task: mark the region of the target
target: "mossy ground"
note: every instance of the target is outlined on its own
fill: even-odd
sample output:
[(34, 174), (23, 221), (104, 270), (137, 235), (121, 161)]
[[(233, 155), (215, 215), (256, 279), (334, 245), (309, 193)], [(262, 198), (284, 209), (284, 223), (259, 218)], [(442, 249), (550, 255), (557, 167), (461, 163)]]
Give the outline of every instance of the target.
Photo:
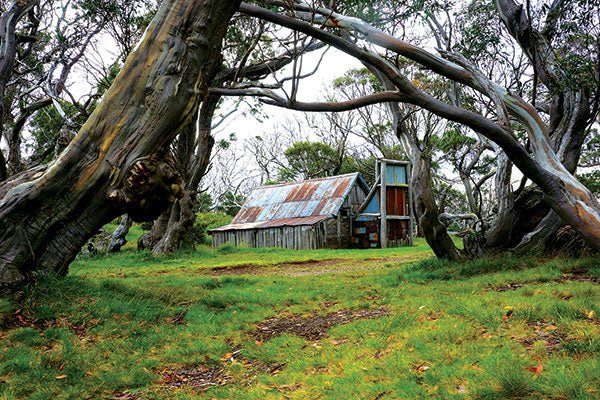
[[(5, 327), (0, 333), (0, 399), (103, 398), (310, 399), (515, 398), (600, 399), (600, 285), (590, 277), (600, 277), (600, 262), (596, 259), (495, 258), (459, 264), (434, 261), (426, 245), (419, 240), (415, 247), (380, 250), (349, 250), (289, 251), (273, 249), (200, 248), (157, 260), (127, 247), (119, 254), (75, 261), (66, 279), (48, 279), (26, 289), (15, 299), (0, 299), (0, 312)], [(255, 330), (265, 319), (322, 315), (348, 310), (369, 310), (386, 309), (386, 315), (330, 326), (324, 339), (310, 341), (290, 333), (264, 340), (256, 340)], [(189, 370), (216, 371), (221, 378), (201, 388), (185, 384)], [(232, 274), (236, 267), (243, 266), (243, 274), (212, 276), (215, 267), (229, 267)], [(169, 384), (177, 373), (178, 385)]]

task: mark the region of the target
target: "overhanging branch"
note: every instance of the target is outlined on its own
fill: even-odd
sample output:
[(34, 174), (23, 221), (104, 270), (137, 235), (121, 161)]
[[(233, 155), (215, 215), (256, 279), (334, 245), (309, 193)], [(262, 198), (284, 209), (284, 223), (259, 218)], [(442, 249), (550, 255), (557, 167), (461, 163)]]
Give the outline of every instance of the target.
[(298, 111), (311, 112), (341, 112), (348, 111), (375, 104), (390, 102), (401, 102), (403, 98), (400, 92), (392, 91), (379, 92), (346, 101), (334, 102), (310, 102), (290, 101), (269, 90), (252, 88), (250, 89), (225, 88), (211, 88), (209, 93), (224, 96), (244, 96), (259, 97), (261, 102), (271, 105)]

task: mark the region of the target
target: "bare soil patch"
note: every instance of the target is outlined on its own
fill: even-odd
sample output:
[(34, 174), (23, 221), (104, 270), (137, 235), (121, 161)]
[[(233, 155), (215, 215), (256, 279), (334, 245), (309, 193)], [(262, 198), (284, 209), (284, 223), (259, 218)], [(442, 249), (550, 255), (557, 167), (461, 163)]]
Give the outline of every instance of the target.
[(518, 283), (510, 283), (507, 285), (493, 285), (486, 287), (485, 291), (491, 291), (502, 292), (510, 290), (516, 290), (521, 288), (525, 285)]
[(403, 256), (401, 257), (380, 258), (350, 259), (338, 258), (319, 260), (312, 259), (296, 261), (267, 265), (261, 265), (245, 263), (227, 266), (219, 266), (206, 270), (201, 270), (198, 274), (215, 276), (236, 275), (279, 275), (294, 276), (317, 275), (332, 273), (342, 273), (356, 271), (370, 270), (382, 268), (391, 263), (412, 262), (419, 260), (422, 256)]
[(562, 281), (588, 282), (598, 284), (600, 284), (600, 278), (598, 277), (574, 273), (576, 274), (563, 274)]
[(196, 388), (200, 390), (206, 390), (212, 387), (226, 385), (232, 381), (231, 376), (226, 373), (223, 365), (215, 365), (213, 366), (201, 366), (190, 368), (182, 368), (178, 369), (172, 368), (168, 368), (162, 371), (162, 375), (160, 383), (162, 387), (175, 388), (183, 386), (188, 386)]
[(324, 267), (333, 265), (337, 265), (342, 263), (351, 261), (352, 260), (337, 258), (333, 258), (335, 259), (315, 260), (297, 261), (278, 264), (273, 267), (277, 268), (281, 268), (288, 269), (296, 267)]
[(238, 264), (240, 265), (214, 267), (207, 271), (201, 271), (201, 274), (216, 276), (229, 275), (235, 275), (256, 274), (256, 271), (262, 267), (252, 264)]
[(385, 307), (381, 307), (374, 309), (350, 310), (343, 310), (325, 315), (319, 315), (315, 314), (308, 316), (291, 315), (286, 317), (266, 319), (258, 325), (256, 330), (250, 334), (258, 341), (264, 341), (285, 334), (291, 334), (299, 336), (311, 341), (317, 341), (327, 336), (327, 331), (332, 327), (338, 325), (346, 324), (356, 320), (365, 319), (375, 319), (389, 314)]
[(294, 268), (312, 268), (325, 267), (349, 261), (345, 259), (335, 258), (336, 259), (314, 260), (306, 260), (283, 263), (264, 266), (253, 264), (241, 264), (230, 266), (225, 266), (215, 267), (209, 270), (208, 275), (216, 276), (229, 275), (260, 275), (268, 273), (277, 273), (277, 270), (283, 270), (287, 271)]
[(310, 268), (281, 269), (279, 273), (290, 276), (314, 276), (326, 274), (337, 273), (359, 272), (370, 271), (390, 267), (400, 266), (404, 263), (413, 262), (423, 258), (422, 256), (407, 255), (409, 256), (394, 257), (384, 258), (380, 257), (376, 258), (369, 258), (357, 260), (347, 259), (336, 263), (316, 265)]
[(531, 349), (536, 342), (543, 342), (546, 348), (546, 352), (549, 354), (554, 353), (560, 350), (566, 338), (558, 329), (555, 325), (542, 321), (535, 321), (527, 324), (533, 331), (532, 335), (531, 335), (518, 341), (527, 348)]
[[(253, 381), (258, 374), (277, 374), (285, 367), (285, 363), (278, 363), (270, 364), (255, 360), (250, 360), (244, 357), (240, 354), (241, 348), (225, 355), (218, 364), (178, 368), (171, 367), (158, 371), (161, 375), (160, 385), (164, 388), (173, 389), (185, 386), (190, 387), (202, 392), (207, 390), (212, 387), (222, 386), (234, 383), (247, 383)], [(227, 371), (228, 366), (233, 364), (242, 365), (246, 371), (243, 375), (235, 377)]]

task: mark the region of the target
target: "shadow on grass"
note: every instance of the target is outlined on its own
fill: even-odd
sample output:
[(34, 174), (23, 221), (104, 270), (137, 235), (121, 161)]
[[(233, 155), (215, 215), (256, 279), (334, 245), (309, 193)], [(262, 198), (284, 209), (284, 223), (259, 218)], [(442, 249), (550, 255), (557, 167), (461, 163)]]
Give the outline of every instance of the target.
[[(166, 285), (154, 284), (136, 285), (137, 281), (125, 283), (115, 279), (102, 279), (95, 281), (79, 276), (58, 277), (54, 276), (45, 276), (34, 284), (29, 284), (19, 292), (7, 297), (0, 298), (0, 329), (31, 326), (40, 330), (54, 325), (55, 321), (62, 320), (73, 326), (88, 325), (90, 320), (110, 321), (115, 320), (126, 320), (131, 325), (160, 323), (180, 314), (193, 303), (198, 306), (210, 309), (223, 309), (233, 306), (237, 298), (212, 291), (253, 285), (252, 281), (244, 278), (234, 277), (197, 279), (192, 285), (188, 282)], [(205, 296), (199, 295), (198, 291), (207, 292)]]
[(429, 259), (410, 266), (395, 274), (396, 283), (408, 281), (413, 282), (441, 281), (450, 280), (460, 280), (482, 275), (506, 272), (515, 272), (538, 268), (550, 269), (566, 273), (585, 274), (592, 276), (600, 276), (600, 264), (596, 259), (590, 258), (575, 259), (567, 258), (559, 258), (545, 259), (533, 256), (518, 256), (505, 255), (496, 257), (487, 257), (461, 262), (454, 262), (438, 259)]

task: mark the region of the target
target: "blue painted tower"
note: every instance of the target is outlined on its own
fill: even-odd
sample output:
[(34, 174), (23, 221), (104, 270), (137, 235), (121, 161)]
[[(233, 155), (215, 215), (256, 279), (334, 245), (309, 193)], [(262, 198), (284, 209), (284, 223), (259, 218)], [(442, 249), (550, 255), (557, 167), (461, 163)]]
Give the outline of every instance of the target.
[(413, 223), (412, 194), (410, 182), (410, 162), (402, 161), (381, 159), (376, 162), (376, 181), (360, 209), (353, 225), (353, 244), (357, 247), (378, 247), (385, 248), (389, 246), (412, 245), (414, 227)]

